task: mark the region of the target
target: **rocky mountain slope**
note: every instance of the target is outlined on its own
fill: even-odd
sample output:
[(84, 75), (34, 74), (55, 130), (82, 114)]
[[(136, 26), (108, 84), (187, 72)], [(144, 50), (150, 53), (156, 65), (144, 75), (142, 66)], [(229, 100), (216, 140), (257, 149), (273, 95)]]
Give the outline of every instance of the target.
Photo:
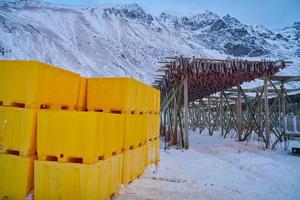
[(180, 55), (225, 58), (229, 56), (247, 59), (282, 59), (294, 61), (294, 65), (282, 73), (300, 75), (300, 22), (280, 30), (272, 30), (259, 25), (255, 26), (243, 24), (233, 17), (228, 15), (221, 17), (211, 12), (199, 13), (189, 15), (166, 13), (162, 13), (158, 16), (154, 16), (146, 12), (136, 4), (130, 5), (112, 5), (78, 6), (60, 5), (23, 0), (15, 2), (0, 1), (0, 59), (28, 59), (39, 60), (77, 72), (87, 76), (131, 76), (146, 82), (151, 83), (153, 79), (155, 69), (159, 66), (158, 61), (167, 56), (175, 56)]

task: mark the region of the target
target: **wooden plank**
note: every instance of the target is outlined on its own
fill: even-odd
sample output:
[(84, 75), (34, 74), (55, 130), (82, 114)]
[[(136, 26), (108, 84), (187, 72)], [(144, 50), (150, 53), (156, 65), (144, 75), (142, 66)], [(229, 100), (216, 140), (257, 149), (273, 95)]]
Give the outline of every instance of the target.
[(237, 108), (237, 122), (238, 128), (237, 126), (238, 132), (238, 140), (241, 141), (242, 141), (243, 125), (243, 116), (242, 109), (241, 92), (241, 88), (238, 84), (238, 91), (237, 106), (236, 104)]
[(224, 133), (224, 125), (223, 127), (224, 123), (224, 112), (223, 97), (223, 92), (224, 94), (223, 90), (220, 95), (221, 95), (220, 98), (221, 98), (220, 105), (220, 122), (221, 134), (223, 137)]
[(270, 146), (270, 126), (269, 115), (269, 111), (268, 94), (268, 79), (266, 76), (264, 79), (264, 109), (265, 107), (264, 111), (265, 125), (266, 143), (266, 148), (269, 148)]
[(187, 75), (184, 79), (184, 84), (183, 82), (184, 86), (184, 148), (187, 149), (189, 148), (188, 135), (188, 108), (189, 110), (188, 105), (188, 78)]

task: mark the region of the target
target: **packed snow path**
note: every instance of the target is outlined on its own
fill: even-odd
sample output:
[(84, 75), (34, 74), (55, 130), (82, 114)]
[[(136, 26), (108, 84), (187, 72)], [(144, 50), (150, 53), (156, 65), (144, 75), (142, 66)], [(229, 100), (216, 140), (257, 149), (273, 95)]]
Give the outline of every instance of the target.
[(174, 149), (167, 151), (161, 150), (161, 161), (158, 168), (157, 173), (153, 173), (155, 168), (148, 168), (144, 175), (130, 185), (122, 187), (119, 195), (114, 198), (116, 200), (152, 200), (157, 199), (166, 200), (183, 199), (200, 200), (204, 199), (215, 200), (215, 199), (228, 200), (236, 199), (247, 200), (259, 199), (266, 200), (300, 200), (300, 157), (290, 155), (285, 152), (266, 151), (254, 144), (248, 143), (238, 143), (230, 139), (224, 139), (218, 136), (209, 136), (192, 133), (190, 139), (191, 143), (189, 151), (183, 151)]

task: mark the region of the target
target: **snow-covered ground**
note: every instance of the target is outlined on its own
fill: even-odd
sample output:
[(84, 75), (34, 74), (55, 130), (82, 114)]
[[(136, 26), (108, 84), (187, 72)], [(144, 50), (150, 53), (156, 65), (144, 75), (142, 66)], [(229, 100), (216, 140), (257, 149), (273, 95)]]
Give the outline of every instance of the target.
[(153, 166), (148, 168), (144, 175), (130, 185), (122, 187), (119, 195), (114, 198), (116, 200), (152, 200), (157, 199), (166, 200), (187, 199), (198, 200), (206, 199), (213, 200), (215, 199), (228, 200), (238, 199), (247, 200), (259, 199), (264, 200), (300, 200), (300, 157), (291, 155), (286, 152), (278, 151), (264, 150), (257, 145), (252, 143), (238, 143), (231, 139), (224, 139), (218, 136), (211, 136), (192, 133), (190, 135), (190, 149), (186, 151), (172, 149), (167, 151), (161, 150), (161, 159), (157, 171)]

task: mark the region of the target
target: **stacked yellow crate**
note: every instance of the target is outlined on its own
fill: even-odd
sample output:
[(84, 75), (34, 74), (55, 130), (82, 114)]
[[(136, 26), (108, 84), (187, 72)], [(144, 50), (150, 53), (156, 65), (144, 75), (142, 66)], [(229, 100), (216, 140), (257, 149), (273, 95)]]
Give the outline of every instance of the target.
[(123, 140), (123, 129), (122, 118), (118, 115), (109, 113), (87, 112), (50, 111), (38, 112), (38, 129), (37, 144), (38, 160), (35, 166), (35, 199), (106, 199), (110, 196), (118, 192), (121, 182), (121, 175), (123, 155), (121, 152)]
[(121, 184), (123, 157), (122, 151), (124, 132), (124, 125), (122, 116), (110, 113), (94, 112), (86, 112), (87, 88), (87, 78), (81, 78), (80, 83), (77, 103), (76, 107), (78, 111), (74, 112), (64, 111), (42, 111), (38, 113), (37, 144), (38, 160), (35, 164), (35, 199), (97, 199), (101, 200), (107, 199), (118, 192)]
[[(1, 74), (0, 83), (0, 141), (0, 173), (0, 198), (23, 199), (33, 187), (33, 170), (34, 172), (34, 183), (35, 199), (106, 199), (119, 191), (121, 183), (128, 184), (142, 174), (147, 164), (159, 162), (159, 116), (160, 94), (158, 90), (130, 78), (80, 78), (79, 75), (38, 62), (28, 61), (0, 61)], [(38, 160), (34, 162), (37, 153)]]
[(124, 150), (122, 183), (127, 184), (131, 182), (142, 174), (145, 168), (148, 164), (157, 163), (159, 160), (159, 129), (160, 119), (159, 115), (160, 107), (160, 92), (152, 87), (130, 78), (93, 78), (87, 80), (87, 109), (92, 112), (94, 111), (98, 112), (119, 114), (123, 118), (124, 124), (124, 131), (123, 150)]
[(80, 75), (36, 61), (0, 61), (1, 72), (0, 87), (0, 105), (12, 106), (29, 108), (40, 109), (53, 109), (74, 110), (77, 102), (78, 92), (78, 87), (80, 79)]
[(37, 111), (40, 109), (74, 109), (77, 100), (79, 79), (79, 75), (38, 62), (32, 61), (0, 61), (0, 154), (0, 199), (24, 199), (27, 194), (33, 189), (33, 182), (34, 160), (36, 156), (36, 139)]

